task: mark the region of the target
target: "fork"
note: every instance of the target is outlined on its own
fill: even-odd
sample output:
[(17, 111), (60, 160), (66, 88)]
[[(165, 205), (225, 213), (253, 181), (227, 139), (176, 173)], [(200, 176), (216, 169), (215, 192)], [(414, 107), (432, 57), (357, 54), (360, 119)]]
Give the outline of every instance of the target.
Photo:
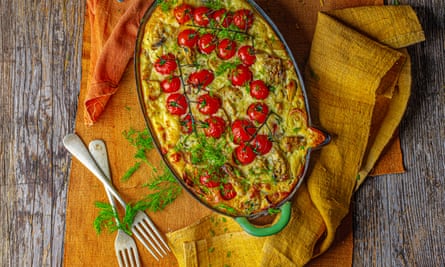
[[(136, 244), (133, 238), (121, 229), (117, 229), (117, 235), (115, 241), (115, 248), (116, 254), (118, 261), (120, 267), (127, 267), (125, 266), (137, 267), (141, 266), (137, 248)], [(98, 166), (103, 172), (107, 179), (111, 181), (111, 177), (108, 159), (107, 152), (105, 144), (102, 140), (94, 140), (89, 143), (89, 150), (92, 156), (96, 162)], [(114, 198), (108, 190), (106, 190), (107, 197), (114, 211), (117, 213), (116, 203)], [(116, 217), (116, 222), (119, 227), (120, 222)]]
[[(139, 240), (146, 248), (156, 260), (159, 260), (158, 256), (163, 257), (163, 256), (167, 254), (166, 250), (171, 251), (169, 247), (147, 214), (141, 211), (138, 211), (131, 227), (132, 231)], [(107, 178), (101, 169), (97, 165), (86, 147), (78, 135), (74, 134), (69, 134), (63, 138), (63, 143), (67, 150), (95, 175), (103, 184), (108, 191), (113, 195), (124, 208), (127, 206), (125, 202), (109, 180)], [(153, 250), (153, 249), (157, 252), (158, 257)]]

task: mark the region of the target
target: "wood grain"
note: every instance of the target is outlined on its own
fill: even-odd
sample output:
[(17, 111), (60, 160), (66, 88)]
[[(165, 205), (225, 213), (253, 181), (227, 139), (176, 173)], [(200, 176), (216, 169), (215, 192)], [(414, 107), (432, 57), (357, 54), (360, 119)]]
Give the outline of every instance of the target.
[(1, 60), (0, 71), (1, 96), (0, 101), (1, 114), (0, 175), (0, 266), (60, 266), (62, 261), (66, 198), (66, 187), (70, 160), (61, 143), (62, 137), (73, 129), (80, 78), (80, 58), (84, 3), (75, 1), (28, 1), (2, 0), (0, 6), (0, 56)]
[[(64, 135), (73, 131), (81, 76), (80, 70), (81, 46), (85, 1), (46, 0), (36, 1), (14, 0), (1, 0), (0, 7), (0, 178), (0, 266), (62, 266), (66, 197), (70, 158), (60, 143)], [(417, 12), (425, 31), (427, 41), (408, 49), (412, 56), (413, 74), (412, 97), (400, 130), (407, 172), (403, 174), (382, 176), (368, 179), (354, 197), (354, 266), (445, 266), (445, 260), (445, 223), (445, 158), (445, 46), (445, 5), (443, 0), (399, 0), (400, 4), (411, 4)], [(306, 43), (311, 37), (306, 33), (302, 33)], [(314, 0), (296, 0), (312, 4)], [(326, 6), (336, 1), (324, 0)], [(298, 19), (299, 24), (305, 21)]]

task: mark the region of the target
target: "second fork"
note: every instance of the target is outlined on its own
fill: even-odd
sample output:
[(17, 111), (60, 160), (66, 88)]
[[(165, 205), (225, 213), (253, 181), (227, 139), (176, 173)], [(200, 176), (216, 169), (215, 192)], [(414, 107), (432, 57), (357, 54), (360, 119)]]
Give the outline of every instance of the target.
[[(140, 267), (141, 265), (137, 248), (136, 244), (132, 237), (122, 230), (118, 228), (117, 233), (115, 241), (115, 250), (118, 261), (120, 267)], [(89, 143), (89, 150), (92, 156), (96, 162), (98, 166), (103, 172), (106, 177), (111, 181), (111, 176), (108, 159), (107, 152), (105, 144), (102, 140), (94, 140)], [(116, 203), (113, 197), (110, 192), (106, 188), (106, 193), (109, 201), (115, 213), (117, 214), (117, 210)], [(116, 217), (116, 223), (119, 227), (120, 222)]]

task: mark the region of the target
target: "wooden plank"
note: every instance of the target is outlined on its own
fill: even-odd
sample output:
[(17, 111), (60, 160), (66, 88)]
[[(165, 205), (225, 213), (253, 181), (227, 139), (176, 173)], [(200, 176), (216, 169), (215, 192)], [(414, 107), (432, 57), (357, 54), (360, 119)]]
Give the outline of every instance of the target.
[(68, 155), (61, 145), (61, 137), (73, 130), (77, 96), (80, 79), (80, 53), (84, 3), (75, 1), (20, 1), (2, 0), (0, 11), (1, 98), (0, 103), (1, 110), (0, 181), (0, 215), (2, 223), (0, 225), (0, 266), (60, 266), (62, 261), (66, 197), (66, 188), (69, 159)]

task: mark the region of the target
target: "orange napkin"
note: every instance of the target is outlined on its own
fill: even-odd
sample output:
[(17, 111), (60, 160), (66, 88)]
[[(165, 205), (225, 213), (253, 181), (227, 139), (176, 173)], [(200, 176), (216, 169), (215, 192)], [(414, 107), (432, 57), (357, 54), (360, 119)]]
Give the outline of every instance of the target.
[[(145, 12), (153, 1), (151, 0), (145, 0), (125, 1), (125, 3), (119, 3), (114, 0), (115, 4), (122, 6), (122, 10), (126, 10), (122, 16), (111, 16), (110, 11), (111, 7), (107, 1), (91, 0), (87, 0), (90, 22), (92, 26), (92, 39), (91, 43), (96, 45), (91, 50), (91, 64), (90, 69), (94, 70), (87, 86), (88, 90), (85, 102), (86, 109), (85, 120), (86, 124), (90, 125), (97, 121), (100, 115), (104, 110), (109, 98), (114, 94), (131, 58), (133, 57), (134, 48), (139, 24)], [(120, 19), (116, 24), (110, 19)], [(114, 24), (117, 25), (113, 28), (109, 27)], [(129, 7), (125, 6), (131, 4)]]

